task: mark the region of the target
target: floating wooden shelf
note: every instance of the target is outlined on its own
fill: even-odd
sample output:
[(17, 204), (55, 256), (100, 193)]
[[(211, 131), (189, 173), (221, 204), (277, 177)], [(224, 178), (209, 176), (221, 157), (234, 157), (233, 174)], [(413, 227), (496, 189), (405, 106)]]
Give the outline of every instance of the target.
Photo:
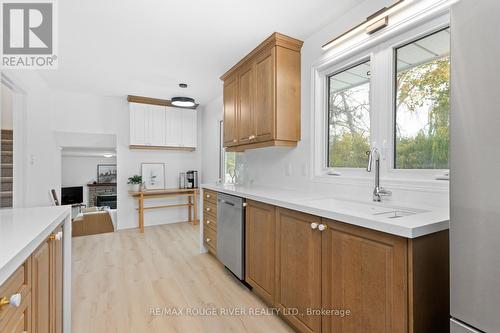
[(140, 150), (166, 150), (185, 151), (195, 151), (196, 148), (192, 147), (184, 147), (164, 146), (157, 146), (135, 145), (131, 145), (130, 144), (129, 149)]

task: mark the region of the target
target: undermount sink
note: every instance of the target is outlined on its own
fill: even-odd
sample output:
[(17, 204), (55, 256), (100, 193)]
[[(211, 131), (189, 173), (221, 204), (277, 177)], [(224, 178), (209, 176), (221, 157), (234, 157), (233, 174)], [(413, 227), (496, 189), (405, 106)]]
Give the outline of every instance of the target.
[(427, 210), (407, 207), (399, 207), (387, 205), (383, 203), (379, 203), (335, 198), (322, 198), (318, 199), (312, 199), (301, 202), (314, 207), (328, 209), (337, 208), (343, 211), (350, 211), (365, 215), (371, 215), (375, 217), (378, 217), (394, 219), (428, 212)]

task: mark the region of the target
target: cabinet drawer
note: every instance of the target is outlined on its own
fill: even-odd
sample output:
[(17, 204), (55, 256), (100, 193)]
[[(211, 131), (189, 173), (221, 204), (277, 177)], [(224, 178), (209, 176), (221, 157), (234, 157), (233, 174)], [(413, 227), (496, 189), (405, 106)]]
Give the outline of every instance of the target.
[(214, 203), (207, 201), (204, 202), (203, 211), (204, 215), (207, 214), (214, 215), (212, 216), (217, 217), (217, 205)]
[(217, 241), (216, 237), (216, 233), (213, 229), (205, 227), (204, 228), (204, 243), (208, 250), (214, 254), (216, 254), (216, 245)]
[(204, 214), (204, 219), (203, 217), (204, 225), (204, 226), (212, 229), (215, 231), (216, 231), (217, 225), (217, 219), (211, 214)]
[(0, 298), (5, 297), (8, 299), (15, 294), (21, 294), (21, 307), (15, 307), (8, 305), (0, 306), (0, 331), (4, 333), (4, 329), (9, 322), (20, 313), (23, 314), (22, 307), (26, 308), (26, 304), (30, 304), (31, 276), (31, 260), (29, 257), (11, 276), (4, 284), (0, 286)]
[(213, 191), (204, 189), (203, 192), (203, 197), (204, 201), (212, 202), (212, 203), (216, 204), (217, 197), (217, 193)]

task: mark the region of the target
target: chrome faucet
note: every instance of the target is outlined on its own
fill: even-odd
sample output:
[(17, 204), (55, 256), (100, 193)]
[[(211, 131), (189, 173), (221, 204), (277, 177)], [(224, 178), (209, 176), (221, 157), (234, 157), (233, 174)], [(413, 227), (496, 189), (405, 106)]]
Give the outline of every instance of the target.
[(373, 192), (373, 201), (380, 202), (382, 196), (391, 196), (393, 192), (387, 190), (380, 186), (380, 155), (379, 151), (376, 147), (372, 147), (369, 153), (367, 169), (368, 173), (372, 171), (372, 167), (373, 159), (375, 159), (375, 186)]

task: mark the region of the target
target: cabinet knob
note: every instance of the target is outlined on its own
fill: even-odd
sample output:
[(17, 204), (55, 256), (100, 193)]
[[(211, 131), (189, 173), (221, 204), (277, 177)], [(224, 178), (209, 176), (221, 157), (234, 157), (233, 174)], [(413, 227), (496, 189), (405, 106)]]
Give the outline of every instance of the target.
[(313, 230), (318, 228), (318, 224), (316, 223), (311, 223), (311, 229), (313, 229)]
[(210, 208), (206, 208), (206, 210), (208, 213), (211, 209)]
[(233, 142), (236, 143), (237, 141), (237, 139), (233, 139), (232, 143)]
[(12, 294), (10, 298), (4, 297), (0, 298), (0, 307), (7, 305), (9, 305), (15, 307), (19, 307), (21, 303), (22, 299), (22, 295), (19, 293), (15, 294)]
[(58, 231), (60, 232), (56, 233), (55, 238), (55, 240), (62, 240), (63, 236), (63, 232), (62, 231)]
[(327, 229), (327, 226), (323, 224), (319, 224), (318, 229), (319, 231), (323, 231)]
[(56, 234), (52, 233), (51, 235), (50, 233), (49, 240), (52, 241), (56, 240)]
[(206, 194), (206, 198), (210, 198), (211, 197), (210, 194)]
[(208, 220), (205, 222), (208, 224), (210, 224), (210, 221)]
[(210, 238), (206, 238), (206, 242), (209, 243), (210, 243), (211, 239)]
[(251, 140), (255, 139), (255, 135), (250, 135), (249, 138), (249, 140)]

